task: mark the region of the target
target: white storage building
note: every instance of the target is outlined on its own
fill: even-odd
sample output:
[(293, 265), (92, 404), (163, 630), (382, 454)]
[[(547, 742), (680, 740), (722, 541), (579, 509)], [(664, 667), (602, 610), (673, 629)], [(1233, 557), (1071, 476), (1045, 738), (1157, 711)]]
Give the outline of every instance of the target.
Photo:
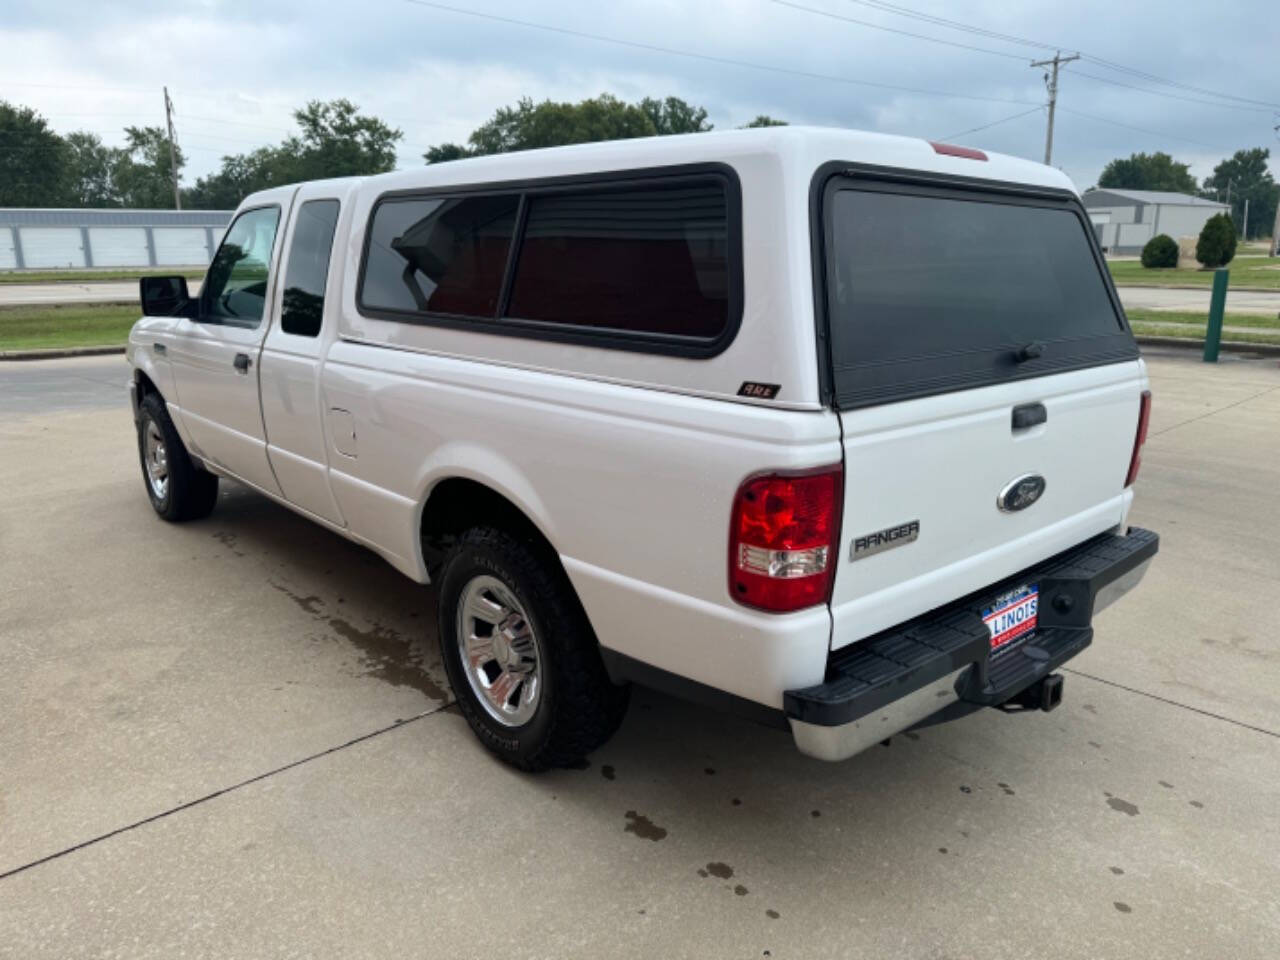
[(207, 265), (231, 218), (232, 211), (186, 211), (118, 209), (38, 209), (0, 208), (0, 270), (108, 267), (186, 267)]
[(1140, 254), (1146, 243), (1156, 235), (1165, 234), (1176, 240), (1183, 236), (1198, 236), (1205, 222), (1214, 214), (1230, 212), (1228, 205), (1182, 193), (1104, 188), (1094, 188), (1081, 195), (1103, 250), (1115, 254)]

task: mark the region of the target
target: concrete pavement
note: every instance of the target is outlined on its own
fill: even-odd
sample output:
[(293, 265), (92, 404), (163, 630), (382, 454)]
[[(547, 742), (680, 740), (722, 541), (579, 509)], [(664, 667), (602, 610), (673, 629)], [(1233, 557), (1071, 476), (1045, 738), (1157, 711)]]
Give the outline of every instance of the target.
[[(1211, 294), (1209, 289), (1193, 289), (1130, 286), (1116, 288), (1126, 309), (1148, 309), (1152, 310), (1197, 312), (1207, 315)], [(1228, 288), (1226, 311), (1232, 313), (1263, 315), (1274, 317), (1280, 314), (1280, 290), (1266, 291), (1232, 290)]]
[(1177, 355), (1151, 357), (1156, 408), (1133, 520), (1162, 532), (1162, 552), (1140, 590), (1099, 617), (1096, 644), (1069, 667), (1064, 705), (1052, 715), (1007, 716), (991, 711), (903, 738), (838, 766), (801, 758), (785, 735), (641, 691), (620, 733), (581, 769), (524, 777), (490, 760), (448, 703), (433, 631), (433, 597), (366, 552), (257, 496), (228, 486), (209, 520), (175, 527), (154, 518), (144, 495), (116, 358), (0, 365), (0, 931), (0, 957), (382, 956), (1008, 957), (1273, 956), (1280, 925), (1280, 646), (1270, 625), (1279, 590), (1280, 366), (1227, 358), (1214, 368)]

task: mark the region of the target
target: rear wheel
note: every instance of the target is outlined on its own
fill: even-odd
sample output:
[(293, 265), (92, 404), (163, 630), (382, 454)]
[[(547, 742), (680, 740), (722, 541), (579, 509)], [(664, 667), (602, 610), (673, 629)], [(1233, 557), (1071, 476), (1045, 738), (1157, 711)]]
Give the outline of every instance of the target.
[(192, 462), (169, 416), (162, 398), (157, 393), (150, 393), (141, 401), (137, 427), (139, 455), (145, 484), (150, 501), (157, 514), (168, 521), (182, 521), (206, 517), (216, 505), (218, 479)]
[(462, 534), (443, 562), (440, 584), (439, 631), (445, 668), (464, 716), (479, 739), (503, 760), (528, 771), (570, 765), (606, 741), (616, 730), (625, 712), (629, 690), (611, 683), (600, 657), (596, 638), (566, 577), (542, 544), (495, 528), (475, 528)]

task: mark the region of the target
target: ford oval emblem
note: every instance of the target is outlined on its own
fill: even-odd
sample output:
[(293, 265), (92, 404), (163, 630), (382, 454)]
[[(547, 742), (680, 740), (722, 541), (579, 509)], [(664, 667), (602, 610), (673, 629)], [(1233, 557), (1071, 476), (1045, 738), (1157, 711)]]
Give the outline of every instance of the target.
[(1035, 503), (1044, 493), (1046, 486), (1045, 478), (1037, 474), (1026, 474), (1009, 482), (998, 494), (997, 505), (1002, 512), (1015, 512), (1025, 509)]

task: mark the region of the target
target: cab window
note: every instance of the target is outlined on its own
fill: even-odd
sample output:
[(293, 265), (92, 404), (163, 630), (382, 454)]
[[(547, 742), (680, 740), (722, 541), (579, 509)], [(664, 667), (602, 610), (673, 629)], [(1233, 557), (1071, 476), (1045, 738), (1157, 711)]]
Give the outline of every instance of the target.
[(326, 286), (334, 234), (339, 212), (339, 202), (335, 199), (310, 200), (301, 205), (293, 230), (285, 276), (281, 321), (282, 332), (299, 336), (316, 337), (321, 329)]
[(209, 268), (201, 295), (201, 320), (238, 326), (257, 327), (261, 321), (266, 298), (269, 267), (280, 215), (279, 207), (271, 206), (246, 211), (236, 218), (227, 232)]

